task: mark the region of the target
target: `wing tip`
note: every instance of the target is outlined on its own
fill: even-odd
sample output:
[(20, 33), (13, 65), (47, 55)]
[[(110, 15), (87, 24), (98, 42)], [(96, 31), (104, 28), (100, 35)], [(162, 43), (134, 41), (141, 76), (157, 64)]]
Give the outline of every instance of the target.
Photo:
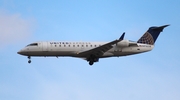
[(119, 39), (119, 40), (123, 40), (125, 35), (125, 32), (124, 32)]

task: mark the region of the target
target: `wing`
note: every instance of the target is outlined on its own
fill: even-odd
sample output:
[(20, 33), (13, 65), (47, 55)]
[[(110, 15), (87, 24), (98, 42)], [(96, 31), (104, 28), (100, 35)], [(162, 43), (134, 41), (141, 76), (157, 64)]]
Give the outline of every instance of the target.
[(119, 39), (120, 40), (115, 40), (111, 42), (107, 43), (103, 45), (89, 50), (78, 53), (79, 56), (89, 57), (89, 56), (93, 55), (97, 57), (100, 57), (101, 56), (106, 52), (112, 48), (113, 48), (113, 45), (123, 40), (125, 33), (123, 33)]
[(115, 44), (120, 41), (116, 40), (115, 40), (113, 41), (98, 47), (91, 49), (87, 51), (84, 51), (77, 54), (80, 56), (90, 57), (88, 56), (93, 55), (95, 55), (93, 56), (99, 57), (103, 55), (106, 51), (110, 50), (113, 46), (111, 46)]

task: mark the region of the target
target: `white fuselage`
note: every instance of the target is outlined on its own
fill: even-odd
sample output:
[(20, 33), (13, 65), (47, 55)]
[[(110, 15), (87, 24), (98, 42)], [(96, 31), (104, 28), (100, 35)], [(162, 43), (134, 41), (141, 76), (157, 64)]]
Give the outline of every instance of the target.
[[(83, 56), (78, 55), (78, 53), (85, 51), (92, 50), (90, 49), (96, 48), (105, 44), (109, 42), (56, 42), (52, 41), (54, 42), (36, 42), (36, 44), (29, 45), (24, 48), (18, 52), (19, 54), (27, 56), (57, 56), (55, 57), (64, 56), (69, 56), (73, 57), (86, 58)], [(118, 44), (118, 43), (113, 45), (113, 48), (105, 52), (104, 53), (100, 58), (110, 57), (117, 56), (123, 56), (135, 54), (149, 51), (153, 49), (154, 45), (144, 44), (133, 42), (131, 42), (127, 40), (123, 40)], [(132, 44), (137, 44), (135, 45), (130, 45)]]
[(125, 32), (119, 37), (121, 38), (108, 42), (56, 42), (52, 41), (48, 42), (40, 42), (32, 43), (28, 45), (17, 53), (19, 54), (27, 56), (29, 60), (28, 63), (31, 63), (31, 56), (57, 56), (55, 57), (64, 56), (68, 56), (73, 57), (82, 58), (88, 61), (89, 63), (89, 65), (93, 65), (94, 62), (98, 62), (99, 60), (99, 58), (112, 57), (116, 57), (130, 55), (146, 52), (152, 50), (154, 47), (155, 42), (160, 33), (161, 32), (162, 32), (165, 27), (169, 26), (170, 25), (166, 25), (162, 26), (158, 26), (160, 27), (154, 26), (149, 28), (137, 42), (130, 41), (128, 40), (124, 40)]

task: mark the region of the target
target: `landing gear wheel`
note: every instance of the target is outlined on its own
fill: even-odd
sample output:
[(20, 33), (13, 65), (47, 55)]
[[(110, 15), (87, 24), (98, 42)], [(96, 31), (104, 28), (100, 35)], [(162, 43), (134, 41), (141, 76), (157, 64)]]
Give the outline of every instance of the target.
[(31, 58), (32, 57), (28, 56), (28, 60), (29, 58), (28, 63), (31, 63)]
[(93, 65), (94, 62), (90, 61), (89, 64), (89, 65)]
[(28, 56), (28, 59), (31, 59), (31, 56)]
[(28, 63), (31, 63), (31, 60), (29, 60)]

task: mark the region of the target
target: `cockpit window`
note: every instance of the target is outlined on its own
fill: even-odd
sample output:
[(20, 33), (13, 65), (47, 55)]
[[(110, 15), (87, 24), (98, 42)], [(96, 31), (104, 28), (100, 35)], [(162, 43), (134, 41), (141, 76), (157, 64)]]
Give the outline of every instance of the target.
[(26, 46), (38, 46), (38, 43), (32, 43), (28, 45)]

